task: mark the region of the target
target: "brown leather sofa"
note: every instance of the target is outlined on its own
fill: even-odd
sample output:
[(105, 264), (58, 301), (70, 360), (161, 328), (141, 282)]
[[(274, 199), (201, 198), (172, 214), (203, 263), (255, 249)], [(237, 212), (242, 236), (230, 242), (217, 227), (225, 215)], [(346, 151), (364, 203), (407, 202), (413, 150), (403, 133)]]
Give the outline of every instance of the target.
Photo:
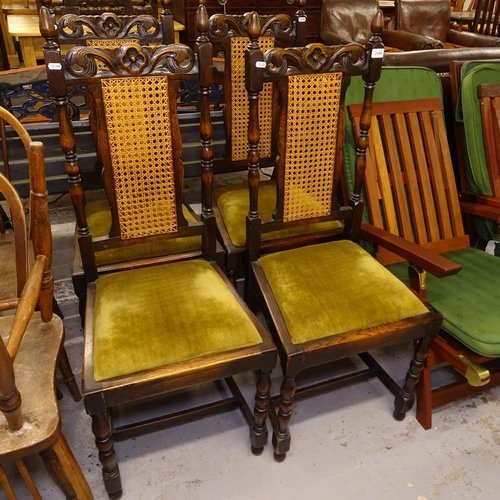
[(395, 18), (396, 30), (408, 33), (417, 34), (433, 38), (441, 42), (441, 44), (437, 44), (432, 48), (481, 47), (489, 47), (500, 46), (500, 38), (474, 33), (454, 30), (450, 26), (450, 21), (451, 9), (449, 0), (395, 0)]
[[(378, 9), (378, 0), (323, 0), (322, 4), (320, 37), (325, 44), (332, 45), (343, 44), (355, 42), (365, 45), (371, 37), (371, 23)], [(403, 50), (433, 49), (439, 42), (432, 38), (416, 34), (389, 30), (384, 30), (382, 34), (382, 40), (388, 51), (392, 48)]]

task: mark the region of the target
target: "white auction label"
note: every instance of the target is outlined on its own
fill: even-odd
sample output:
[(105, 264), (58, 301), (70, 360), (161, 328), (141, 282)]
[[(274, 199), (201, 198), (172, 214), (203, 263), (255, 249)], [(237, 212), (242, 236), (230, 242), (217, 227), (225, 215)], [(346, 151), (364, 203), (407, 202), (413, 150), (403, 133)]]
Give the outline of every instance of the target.
[(382, 48), (375, 48), (377, 49), (373, 49), (371, 54), (372, 56), (372, 58), (383, 58), (384, 53), (384, 49)]
[(263, 61), (257, 61), (256, 63), (256, 67), (259, 68), (266, 68), (266, 63)]
[(48, 65), (48, 69), (51, 70), (58, 70), (62, 69), (62, 65), (59, 63), (49, 63)]
[(305, 16), (302, 16), (298, 17), (298, 22), (306, 22), (306, 18)]

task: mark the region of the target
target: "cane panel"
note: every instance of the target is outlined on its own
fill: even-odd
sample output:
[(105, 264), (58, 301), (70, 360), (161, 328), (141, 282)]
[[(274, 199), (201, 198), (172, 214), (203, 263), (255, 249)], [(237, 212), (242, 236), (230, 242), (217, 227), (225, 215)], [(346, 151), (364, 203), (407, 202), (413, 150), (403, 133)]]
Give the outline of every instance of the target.
[(288, 77), (288, 100), (285, 159), (284, 220), (289, 221), (328, 215), (331, 211), (332, 194), (338, 120), (342, 75), (338, 73), (295, 75)]
[[(232, 37), (230, 41), (231, 53), (231, 90), (232, 108), (231, 113), (232, 141), (231, 160), (235, 161), (246, 160), (248, 152), (248, 116), (249, 112), (248, 101), (248, 96), (245, 85), (245, 62), (244, 55), (249, 42), (248, 37)], [(272, 103), (272, 83), (265, 83), (259, 99), (259, 113), (260, 135), (259, 149), (262, 158), (269, 158), (271, 154)], [(264, 52), (274, 46), (274, 37), (261, 37), (258, 42)]]
[(102, 80), (102, 88), (117, 204), (117, 208), (121, 237), (125, 239), (177, 231), (177, 221), (175, 199), (171, 128), (168, 95), (168, 79), (164, 77), (150, 77), (148, 78), (115, 78)]

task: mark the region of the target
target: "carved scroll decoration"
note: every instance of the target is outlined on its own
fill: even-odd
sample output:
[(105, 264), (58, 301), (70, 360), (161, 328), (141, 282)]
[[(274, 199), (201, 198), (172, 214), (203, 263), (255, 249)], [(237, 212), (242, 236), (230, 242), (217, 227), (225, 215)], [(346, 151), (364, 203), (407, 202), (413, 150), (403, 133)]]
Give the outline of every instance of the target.
[[(192, 49), (182, 44), (161, 45), (154, 47), (142, 46), (135, 42), (130, 42), (116, 48), (102, 47), (86, 47), (80, 46), (71, 48), (66, 55), (64, 62), (65, 70), (74, 77), (90, 77), (102, 70), (111, 72), (119, 76), (149, 75), (163, 64), (168, 73), (189, 73), (195, 66), (195, 57)], [(102, 67), (98, 69), (97, 61), (102, 62)]]
[(351, 71), (356, 72), (361, 71), (368, 65), (368, 55), (364, 46), (357, 44), (351, 44), (343, 46), (327, 46), (317, 43), (313, 43), (305, 47), (282, 49), (284, 48), (274, 48), (267, 51), (264, 55), (264, 59), (267, 64), (265, 72), (269, 75), (278, 75), (283, 76), (298, 73), (319, 73), (333, 71)]
[(97, 16), (85, 16), (70, 14), (62, 16), (57, 26), (59, 36), (69, 40), (76, 39), (95, 38), (95, 37), (111, 39), (137, 37), (135, 38), (151, 37), (149, 38), (161, 37), (161, 27), (158, 21), (154, 17), (149, 15), (129, 16), (119, 16), (110, 12)]
[[(240, 16), (227, 16), (223, 14), (216, 14), (212, 16), (209, 21), (209, 36), (214, 37), (243, 36), (248, 37), (247, 26), (251, 13), (247, 13)], [(277, 14), (279, 15), (259, 16), (261, 28), (261, 32), (259, 36), (273, 36), (278, 39), (289, 38), (295, 35), (295, 25), (293, 18), (285, 14)]]

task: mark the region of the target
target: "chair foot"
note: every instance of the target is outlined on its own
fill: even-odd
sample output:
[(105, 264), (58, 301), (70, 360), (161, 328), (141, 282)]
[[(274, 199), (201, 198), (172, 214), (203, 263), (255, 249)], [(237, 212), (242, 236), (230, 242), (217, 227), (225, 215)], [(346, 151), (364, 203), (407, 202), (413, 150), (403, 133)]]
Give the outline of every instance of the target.
[(396, 409), (393, 412), (393, 416), (395, 420), (399, 421), (403, 421), (405, 419), (406, 413), (407, 412), (401, 412)]
[(261, 447), (257, 447), (251, 446), (251, 450), (252, 454), (256, 456), (260, 456), (263, 452), (264, 448), (263, 446)]
[(274, 456), (274, 460), (278, 463), (282, 463), (286, 458), (286, 453), (279, 454), (275, 452), (273, 456)]

